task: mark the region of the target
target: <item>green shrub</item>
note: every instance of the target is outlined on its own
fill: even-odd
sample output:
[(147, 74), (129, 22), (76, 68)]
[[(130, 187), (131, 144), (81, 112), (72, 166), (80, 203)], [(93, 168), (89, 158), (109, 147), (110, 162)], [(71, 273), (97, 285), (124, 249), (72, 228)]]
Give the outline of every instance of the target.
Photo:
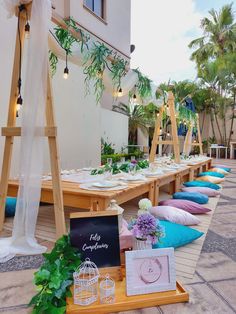
[(131, 158), (131, 156), (135, 156), (136, 160), (137, 159), (143, 158), (144, 154), (143, 152), (139, 151), (140, 152), (136, 152), (127, 154), (102, 154), (101, 157), (101, 161), (102, 165), (106, 164), (107, 162), (107, 158), (112, 158), (112, 161), (113, 163), (118, 162), (121, 160), (121, 157), (125, 157), (126, 160), (130, 160)]

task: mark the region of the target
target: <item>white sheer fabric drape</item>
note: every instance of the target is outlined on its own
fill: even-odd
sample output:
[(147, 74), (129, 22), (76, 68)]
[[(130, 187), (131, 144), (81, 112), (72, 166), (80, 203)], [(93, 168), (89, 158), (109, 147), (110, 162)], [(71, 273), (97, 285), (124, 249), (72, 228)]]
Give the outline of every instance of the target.
[(16, 254), (37, 254), (45, 252), (47, 248), (38, 244), (35, 238), (35, 230), (39, 206), (43, 163), (43, 128), (45, 125), (45, 107), (47, 95), (48, 48), (48, 37), (49, 25), (51, 18), (51, 1), (47, 0), (34, 0), (32, 3), (31, 20), (31, 24), (28, 56), (26, 70), (25, 88), (22, 118), (22, 129), (20, 159), (20, 185), (18, 193), (16, 209), (12, 237), (0, 240), (0, 262), (7, 261)]
[(189, 156), (192, 148), (192, 139), (193, 127), (191, 124), (187, 132), (184, 143), (183, 150), (183, 154), (187, 156)]

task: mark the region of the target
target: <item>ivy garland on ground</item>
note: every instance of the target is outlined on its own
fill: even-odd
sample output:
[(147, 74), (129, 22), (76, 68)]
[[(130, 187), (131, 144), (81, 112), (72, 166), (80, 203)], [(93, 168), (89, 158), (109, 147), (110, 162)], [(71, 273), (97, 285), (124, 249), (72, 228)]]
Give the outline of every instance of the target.
[[(72, 55), (72, 46), (77, 43), (80, 47), (81, 52), (85, 55), (84, 69), (86, 89), (86, 95), (90, 90), (90, 80), (95, 80), (94, 85), (94, 92), (98, 103), (101, 98), (104, 90), (103, 75), (105, 69), (108, 69), (111, 73), (114, 88), (115, 92), (122, 88), (121, 83), (121, 78), (126, 75), (126, 69), (128, 62), (119, 56), (114, 51), (110, 49), (102, 43), (98, 42), (93, 42), (90, 50), (88, 47), (88, 43), (91, 37), (78, 27), (76, 21), (71, 17), (64, 20), (68, 27), (67, 30), (59, 26), (54, 28), (54, 33), (50, 32), (55, 38), (60, 46), (64, 49), (67, 55)], [(148, 98), (151, 94), (151, 80), (142, 74), (137, 68), (135, 71), (138, 75), (138, 80), (137, 87), (140, 98)], [(56, 55), (51, 52), (50, 55), (50, 63), (52, 70), (52, 74), (55, 74), (58, 60)], [(74, 37), (68, 29), (72, 29), (80, 34), (80, 39)], [(111, 63), (108, 62), (108, 58), (112, 59)], [(84, 51), (86, 47), (87, 51)]]
[(66, 297), (70, 297), (72, 296), (70, 288), (73, 282), (73, 273), (80, 264), (81, 262), (80, 255), (77, 250), (70, 245), (70, 237), (65, 235), (57, 241), (51, 253), (47, 254), (43, 254), (45, 261), (38, 271), (34, 275), (34, 282), (37, 288), (38, 292), (31, 300), (28, 306), (34, 306), (32, 314), (61, 314), (65, 313), (66, 305)]

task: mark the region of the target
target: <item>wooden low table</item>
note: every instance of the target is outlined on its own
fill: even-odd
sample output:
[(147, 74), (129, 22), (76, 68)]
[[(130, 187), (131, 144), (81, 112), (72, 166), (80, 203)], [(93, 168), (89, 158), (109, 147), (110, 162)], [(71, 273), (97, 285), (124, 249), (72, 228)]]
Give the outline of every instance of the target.
[[(147, 181), (128, 184), (128, 188), (122, 190), (112, 191), (92, 191), (79, 188), (80, 183), (75, 183), (64, 181), (62, 181), (63, 200), (65, 206), (85, 209), (92, 210), (105, 210), (108, 206), (111, 199), (115, 199), (119, 205), (144, 194), (147, 193), (148, 197), (154, 205), (154, 193), (155, 183), (156, 179), (148, 179)], [(47, 203), (53, 204), (52, 181), (43, 181), (42, 185), (41, 196), (41, 201)], [(16, 196), (18, 189), (18, 181), (14, 180), (10, 180), (8, 186), (8, 196)]]
[(189, 294), (179, 282), (176, 283), (176, 290), (170, 291), (147, 294), (132, 296), (126, 296), (126, 281), (124, 278), (123, 281), (116, 282), (116, 286), (115, 303), (111, 304), (102, 304), (98, 301), (89, 306), (81, 306), (73, 304), (73, 298), (68, 298), (67, 301), (66, 314), (75, 314), (79, 313), (94, 314), (111, 313), (120, 312), (137, 309), (157, 306), (166, 304), (170, 304), (184, 302), (189, 302)]

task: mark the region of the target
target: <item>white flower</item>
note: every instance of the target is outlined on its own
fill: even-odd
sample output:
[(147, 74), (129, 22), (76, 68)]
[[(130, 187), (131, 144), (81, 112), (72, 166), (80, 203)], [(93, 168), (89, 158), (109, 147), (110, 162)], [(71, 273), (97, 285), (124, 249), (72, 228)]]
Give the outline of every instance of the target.
[(150, 200), (146, 198), (142, 199), (141, 199), (138, 204), (140, 210), (143, 211), (149, 211), (152, 206), (152, 204)]
[(147, 210), (143, 210), (142, 209), (138, 210), (137, 216), (138, 215), (139, 216), (145, 213), (147, 213)]

